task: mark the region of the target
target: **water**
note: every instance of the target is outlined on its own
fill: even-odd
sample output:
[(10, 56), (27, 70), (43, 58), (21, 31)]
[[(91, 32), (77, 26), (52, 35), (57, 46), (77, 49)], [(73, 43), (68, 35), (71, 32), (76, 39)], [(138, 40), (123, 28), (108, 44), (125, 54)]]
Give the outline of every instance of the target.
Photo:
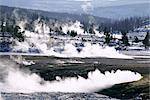
[(95, 69), (97, 70), (88, 73), (88, 78), (86, 79), (80, 76), (77, 77), (79, 78), (74, 77), (70, 77), (64, 78), (62, 79), (57, 76), (57, 80), (50, 81), (46, 81), (37, 74), (32, 72), (28, 70), (24, 70), (19, 68), (19, 65), (15, 64), (12, 60), (8, 59), (0, 59), (1, 71), (0, 75), (1, 75), (3, 81), (0, 82), (0, 88), (1, 92), (18, 92), (23, 93), (42, 92), (67, 92), (86, 93), (90, 93), (98, 91), (102, 89), (105, 89), (117, 84), (128, 82), (137, 81), (141, 79), (143, 77), (138, 73), (137, 73), (125, 70), (121, 71), (121, 70), (113, 71), (109, 72), (107, 70), (104, 74), (99, 71), (101, 70)]

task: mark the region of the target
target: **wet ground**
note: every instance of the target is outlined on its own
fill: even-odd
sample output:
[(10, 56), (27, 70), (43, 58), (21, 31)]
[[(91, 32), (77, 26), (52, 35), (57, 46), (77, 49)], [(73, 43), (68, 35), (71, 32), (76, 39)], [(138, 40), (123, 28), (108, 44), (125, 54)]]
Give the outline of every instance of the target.
[(115, 70), (115, 71), (119, 69), (122, 70), (128, 70), (140, 73), (143, 77), (144, 78), (137, 82), (135, 82), (120, 84), (116, 85), (108, 89), (102, 90), (103, 91), (99, 91), (96, 93), (107, 95), (115, 98), (124, 99), (131, 99), (135, 98), (138, 99), (142, 99), (147, 100), (145, 99), (150, 99), (149, 94), (150, 96), (150, 82), (149, 84), (150, 76), (150, 63), (144, 63), (150, 60), (147, 58), (126, 59), (120, 59), (100, 58), (72, 58), (68, 59), (62, 58), (48, 57), (50, 58), (44, 57), (24, 57), (28, 60), (32, 60), (36, 62), (37, 64), (29, 66), (28, 66), (32, 71), (37, 73), (41, 75), (45, 80), (54, 80), (56, 76), (66, 77), (70, 76), (72, 77), (79, 76), (79, 75), (84, 77), (87, 78), (87, 73), (90, 71), (95, 71), (93, 70), (98, 69), (102, 72), (108, 71)]
[[(27, 66), (21, 65), (21, 68), (26, 69), (30, 68), (29, 69), (34, 73), (36, 73), (38, 74), (46, 80), (55, 80), (55, 76), (59, 76), (63, 78), (68, 77), (78, 77), (79, 75), (83, 77), (87, 78), (87, 73), (90, 71), (95, 71), (93, 70), (98, 69), (102, 72), (114, 70), (119, 70), (117, 69), (124, 70), (128, 70), (136, 72), (138, 72), (143, 75), (143, 79), (139, 80), (140, 81), (135, 82), (120, 84), (114, 86), (108, 89), (97, 91), (98, 94), (101, 94), (109, 96), (114, 98), (123, 99), (128, 99), (145, 100), (150, 99), (149, 94), (150, 96), (150, 82), (149, 84), (150, 76), (150, 63), (144, 63), (150, 60), (147, 58), (126, 59), (120, 59), (100, 58), (65, 58), (49, 57), (29, 56), (24, 56), (25, 59), (34, 61), (37, 64)], [(87, 100), (89, 99), (84, 99)], [(93, 100), (95, 99), (90, 99)]]

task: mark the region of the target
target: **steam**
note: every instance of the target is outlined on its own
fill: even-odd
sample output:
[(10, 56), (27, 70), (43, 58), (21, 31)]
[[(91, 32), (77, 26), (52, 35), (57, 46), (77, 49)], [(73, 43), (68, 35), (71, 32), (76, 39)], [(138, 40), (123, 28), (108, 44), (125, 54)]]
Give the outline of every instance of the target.
[[(132, 57), (125, 55), (121, 54), (114, 49), (114, 47), (102, 46), (101, 46), (98, 44), (85, 43), (85, 47), (79, 48), (81, 49), (80, 53), (77, 49), (74, 45), (75, 44), (70, 43), (66, 43), (63, 47), (63, 51), (59, 51), (59, 50), (57, 51), (58, 48), (61, 48), (59, 46), (53, 47), (48, 47), (47, 43), (46, 42), (41, 43), (42, 40), (40, 41), (36, 39), (32, 39), (35, 40), (32, 42), (36, 44), (34, 45), (40, 50), (43, 55), (51, 56), (60, 57), (79, 57), (83, 58), (88, 57), (94, 57), (92, 58), (99, 57), (113, 58), (128, 59), (133, 59)], [(28, 44), (27, 45), (22, 45), (25, 44), (24, 42), (21, 46), (21, 43), (20, 45), (15, 47), (14, 49), (17, 51), (18, 49), (22, 51), (27, 52), (29, 51), (25, 49), (24, 47), (30, 48)], [(57, 48), (55, 47), (59, 47)], [(30, 53), (29, 54), (30, 56)]]
[(98, 44), (93, 44), (93, 45), (89, 43), (85, 43), (85, 47), (82, 48), (82, 51), (78, 52), (76, 47), (74, 45), (70, 44), (66, 44), (64, 48), (64, 51), (59, 55), (62, 57), (84, 57), (82, 58), (89, 57), (99, 57), (114, 58), (122, 58), (127, 59), (131, 59), (133, 58), (122, 54), (121, 54), (118, 52), (112, 47), (107, 47), (109, 46), (103, 47)]
[(67, 24), (63, 25), (62, 30), (64, 33), (67, 33), (67, 31), (71, 31), (69, 32), (73, 31), (77, 32), (78, 35), (84, 35), (84, 30), (80, 27), (84, 27), (83, 26), (79, 21), (74, 22), (76, 23), (69, 23), (72, 25)]
[[(36, 32), (31, 32), (26, 30), (24, 32), (25, 40), (24, 42), (20, 42), (17, 40), (15, 40), (16, 45), (13, 47), (13, 51), (17, 52), (15, 51), (28, 52), (29, 50), (29, 48), (36, 49), (40, 50), (38, 51), (41, 52), (45, 53), (44, 51), (48, 50), (47, 49), (47, 44), (50, 43), (50, 37), (48, 33), (49, 33), (49, 27), (44, 23), (42, 23), (38, 20), (36, 20), (34, 25), (35, 29)], [(22, 21), (19, 25), (21, 28), (21, 30), (25, 30), (21, 27), (25, 26), (24, 25), (24, 24)]]
[[(43, 37), (42, 39), (40, 39), (36, 37), (28, 38), (28, 41), (26, 41), (22, 43), (18, 42), (18, 46), (16, 46), (14, 47), (14, 51), (19, 51), (28, 52), (28, 49), (32, 47), (28, 44), (34, 44), (36, 50), (37, 47), (39, 51), (40, 50), (42, 54), (49, 56), (64, 57), (83, 57), (81, 58), (90, 57), (99, 57), (114, 58), (131, 59), (132, 59), (132, 57), (121, 54), (114, 49), (114, 47), (110, 47), (106, 46), (106, 47), (101, 46), (98, 44), (85, 43), (85, 47), (82, 47), (80, 52), (79, 53), (76, 47), (75, 47), (73, 43), (65, 43), (65, 45), (61, 47), (63, 47), (64, 48), (63, 51), (59, 52), (60, 51), (55, 51), (58, 49), (54, 47), (49, 47), (47, 43), (48, 43), (49, 39), (47, 38), (46, 37), (43, 41)], [(59, 48), (60, 48), (59, 46), (55, 46)], [(36, 35), (31, 35), (34, 36)]]
[[(47, 27), (49, 26), (44, 23), (40, 22), (39, 18), (36, 22), (35, 20), (35, 31), (37, 31), (37, 33), (35, 32), (31, 32), (23, 29), (26, 22), (22, 22), (19, 24), (22, 30), (24, 30), (24, 32), (25, 40), (24, 42), (20, 42), (17, 40), (15, 40), (15, 46), (13, 46), (13, 52), (18, 52), (29, 53), (30, 48), (31, 49), (37, 51), (35, 50), (39, 51), (37, 53), (43, 54), (48, 56), (65, 57), (101, 57), (114, 58), (118, 58), (131, 59), (133, 58), (122, 54), (121, 54), (118, 52), (112, 47), (104, 47), (98, 44), (93, 44), (93, 45), (89, 42), (85, 42), (85, 47), (81, 48), (82, 49), (81, 52), (79, 52), (77, 51), (77, 47), (75, 47), (74, 42), (70, 40), (69, 42), (64, 40), (60, 41), (63, 42), (64, 42), (64, 46), (61, 47), (65, 49), (61, 52), (55, 52), (58, 51), (54, 48), (56, 47), (60, 47), (61, 46), (57, 45), (52, 46), (52, 44), (57, 44), (57, 40), (55, 41), (53, 41), (50, 37), (48, 33), (49, 28)], [(67, 25), (63, 26), (62, 30), (65, 32), (73, 30), (77, 32), (79, 36), (80, 35), (86, 35), (83, 33), (83, 29), (81, 29), (82, 25), (80, 22), (76, 21), (75, 23), (69, 26), (70, 25)], [(96, 31), (95, 32), (97, 36), (103, 36)], [(67, 39), (66, 37), (63, 38)], [(59, 36), (58, 37), (59, 39)]]
[(13, 14), (12, 14), (18, 22), (19, 19), (20, 21), (20, 15), (18, 13), (19, 9), (14, 9), (13, 12)]
[(47, 24), (46, 26), (46, 23), (40, 20), (42, 19), (38, 18), (39, 19), (35, 21), (34, 24), (35, 30), (33, 30), (37, 33), (42, 34), (48, 34), (50, 29), (49, 28)]
[(22, 29), (20, 31), (22, 32), (26, 30), (24, 28), (27, 22), (27, 20), (24, 21), (17, 21), (17, 25)]
[(132, 57), (121, 54), (118, 52), (112, 47), (107, 47), (109, 46), (104, 47), (99, 45), (100, 44), (93, 44), (93, 45), (90, 43), (85, 43), (85, 47), (81, 48), (81, 50), (82, 51), (78, 52), (76, 47), (73, 44), (69, 43), (64, 46), (64, 51), (60, 52), (62, 53), (58, 52), (54, 52), (56, 51), (54, 49), (56, 48), (51, 48), (50, 52), (51, 51), (49, 54), (53, 56), (62, 57), (79, 57), (83, 58), (90, 57), (94, 57), (92, 58), (99, 57), (113, 58), (128, 59), (133, 59)]
[[(78, 78), (73, 77), (62, 79), (58, 76), (57, 76), (55, 81), (46, 81), (36, 74), (35, 73), (27, 72), (27, 71), (25, 72), (19, 69), (16, 64), (10, 63), (10, 62), (5, 60), (2, 62), (0, 62), (4, 69), (5, 67), (5, 77), (3, 77), (3, 81), (0, 82), (0, 92), (19, 92), (23, 93), (40, 92), (95, 92), (99, 90), (107, 88), (113, 86), (113, 85), (128, 82), (137, 81), (141, 79), (142, 77), (139, 73), (135, 73), (130, 71), (123, 71), (117, 70), (116, 72), (112, 71), (110, 72), (106, 71), (105, 74), (102, 74), (97, 68), (95, 71), (91, 72), (88, 73), (88, 78), (86, 79), (80, 76), (78, 76)], [(10, 64), (12, 65), (9, 65)]]
[(93, 6), (91, 2), (93, 1), (84, 1), (84, 3), (85, 4), (81, 5), (81, 9), (82, 8), (84, 12), (88, 14), (89, 13), (93, 10)]
[(32, 65), (36, 63), (32, 61), (28, 61), (24, 59), (21, 55), (16, 56), (10, 55), (10, 59), (14, 61), (19, 64), (28, 65)]
[[(25, 19), (25, 21), (21, 21), (18, 25), (21, 27), (21, 31), (24, 31), (23, 35), (24, 33), (25, 38), (24, 42), (20, 42), (17, 40), (13, 40), (15, 41), (15, 45), (13, 47), (13, 52), (19, 52), (28, 53), (31, 51), (35, 51), (31, 53), (36, 53), (43, 54), (48, 56), (65, 57), (101, 57), (114, 58), (118, 58), (131, 59), (133, 58), (122, 54), (121, 54), (118, 52), (112, 47), (107, 47), (109, 46), (104, 47), (98, 44), (92, 44), (89, 42), (84, 42), (85, 46), (81, 48), (81, 49), (80, 53), (77, 49), (79, 49), (74, 45), (76, 41), (72, 41), (71, 39), (73, 38), (68, 39), (67, 37), (63, 36), (64, 40), (58, 41), (56, 39), (52, 39), (49, 34), (49, 26), (44, 21), (39, 18), (35, 21), (34, 22), (34, 31), (36, 32), (31, 32), (27, 30), (24, 29), (24, 27), (27, 22)], [(78, 21), (77, 21), (74, 23), (66, 24), (62, 26), (62, 30), (65, 34), (68, 31), (74, 30), (79, 35), (88, 35), (88, 33), (84, 33), (84, 30), (82, 29), (83, 25)], [(57, 52), (56, 47), (58, 48), (61, 46), (57, 45), (53, 45), (55, 44), (59, 44), (56, 42), (60, 42), (64, 43), (62, 47), (65, 50)], [(94, 30), (97, 36), (101, 37), (105, 35), (99, 33), (95, 28)], [(79, 41), (80, 43), (81, 39), (79, 36), (79, 39), (78, 43)], [(57, 38), (62, 38), (58, 36), (57, 36)], [(69, 41), (65, 41), (67, 38), (68, 40)], [(89, 36), (90, 38), (90, 35)]]
[(94, 0), (73, 0), (75, 1), (84, 3), (81, 5), (81, 7), (86, 14), (87, 14), (94, 9), (93, 8), (92, 1)]
[(0, 95), (0, 100), (4, 100), (1, 95), (1, 92)]

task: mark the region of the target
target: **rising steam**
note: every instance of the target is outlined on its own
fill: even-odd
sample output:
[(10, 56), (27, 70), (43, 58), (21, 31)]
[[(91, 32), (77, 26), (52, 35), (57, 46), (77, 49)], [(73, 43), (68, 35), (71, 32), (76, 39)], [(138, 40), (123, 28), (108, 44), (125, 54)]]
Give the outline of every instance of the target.
[[(15, 41), (15, 45), (11, 46), (13, 47), (13, 52), (18, 52), (29, 53), (29, 49), (36, 50), (40, 51), (37, 53), (42, 54), (49, 56), (64, 57), (101, 57), (114, 58), (118, 58), (131, 59), (133, 58), (122, 54), (121, 54), (118, 52), (112, 47), (104, 47), (98, 44), (93, 44), (92, 46), (90, 42), (85, 42), (85, 47), (82, 48), (81, 52), (78, 52), (76, 47), (75, 47), (74, 43), (72, 43), (71, 39), (68, 39), (66, 43), (66, 41), (67, 37), (62, 37), (65, 39), (60, 42), (64, 42), (62, 49), (63, 47), (64, 49), (64, 51), (60, 52), (56, 52), (55, 47), (61, 47), (58, 45), (51, 46), (54, 44), (57, 44), (58, 40), (54, 40), (50, 37), (49, 32), (50, 28), (49, 27), (46, 23), (45, 21), (41, 21), (40, 17), (39, 19), (35, 20), (33, 25), (34, 27), (34, 32), (28, 31), (30, 30), (25, 30), (25, 28), (24, 28), (27, 22), (27, 20), (21, 21), (18, 22), (19, 27), (20, 25), (21, 31), (24, 31), (24, 38), (25, 36), (24, 42), (20, 42), (16, 39), (13, 41)], [(78, 35), (86, 35), (89, 33), (84, 33), (83, 26), (79, 21), (74, 22), (76, 23), (68, 24), (64, 24), (62, 27), (62, 31), (65, 33), (67, 33), (67, 31), (71, 31), (72, 30), (76, 32), (77, 32)], [(99, 37), (104, 36), (94, 29), (97, 37), (98, 35)], [(79, 42), (81, 42), (81, 40), (77, 41)], [(72, 41), (75, 42), (77, 42), (76, 41)], [(91, 1), (86, 1), (89, 2)], [(90, 19), (92, 19), (91, 17)], [(59, 39), (59, 36), (58, 37)]]
[(77, 77), (79, 78), (68, 78), (62, 79), (57, 76), (55, 81), (44, 81), (41, 77), (34, 73), (29, 72), (20, 70), (21, 69), (17, 68), (17, 65), (7, 60), (1, 60), (0, 65), (1, 68), (3, 68), (3, 72), (6, 74), (2, 77), (3, 79), (4, 80), (0, 82), (0, 92), (19, 92), (23, 93), (40, 92), (95, 92), (99, 90), (107, 88), (113, 86), (113, 85), (122, 83), (136, 81), (141, 79), (142, 77), (140, 74), (129, 71), (121, 71), (119, 70), (115, 72), (113, 71), (110, 72), (106, 71), (105, 74), (103, 74), (98, 70), (97, 69), (93, 72), (89, 72), (88, 74), (88, 78), (86, 79), (80, 76)]
[(4, 100), (1, 95), (0, 93), (0, 100)]
[[(65, 43), (63, 47), (64, 49), (64, 51), (60, 52), (56, 52), (55, 47), (49, 45), (54, 44), (56, 44), (55, 41), (52, 41), (48, 33), (49, 27), (44, 23), (39, 22), (39, 18), (38, 21), (35, 22), (35, 31), (37, 32), (31, 32), (23, 29), (25, 23), (22, 22), (19, 24), (21, 28), (21, 30), (24, 30), (25, 41), (24, 42), (20, 42), (16, 40), (15, 41), (16, 45), (12, 47), (14, 52), (20, 51), (23, 52), (28, 53), (29, 49), (30, 48), (34, 49), (38, 49), (40, 53), (44, 54), (44, 55), (60, 57), (99, 57), (116, 58), (120, 58), (129, 59), (133, 58), (122, 54), (121, 54), (118, 52), (112, 47), (103, 47), (98, 44), (95, 44), (91, 45), (91, 43), (85, 43), (85, 48), (84, 46), (81, 52), (78, 52), (76, 47), (69, 40), (69, 43), (65, 41), (63, 42)], [(81, 26), (80, 22), (76, 21), (73, 25), (67, 25), (63, 26), (63, 31), (66, 32), (71, 30), (78, 31), (76, 32), (80, 35), (83, 34), (83, 29), (81, 29), (82, 24)], [(96, 34), (97, 36), (100, 35), (97, 31)], [(56, 46), (59, 47), (59, 46), (60, 45)], [(57, 40), (56, 41), (57, 43)]]

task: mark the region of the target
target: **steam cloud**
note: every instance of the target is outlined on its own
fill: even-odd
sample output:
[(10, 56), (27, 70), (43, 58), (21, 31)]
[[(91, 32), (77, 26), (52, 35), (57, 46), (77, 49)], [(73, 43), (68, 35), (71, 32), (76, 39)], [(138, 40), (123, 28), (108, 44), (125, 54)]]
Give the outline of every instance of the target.
[[(91, 44), (87, 42), (80, 53), (78, 52), (76, 47), (75, 47), (71, 41), (69, 43), (65, 43), (63, 49), (64, 47), (64, 51), (60, 52), (55, 52), (55, 48), (49, 45), (52, 44), (54, 44), (53, 43), (48, 33), (49, 28), (48, 27), (45, 23), (39, 23), (39, 18), (36, 22), (35, 20), (35, 31), (37, 32), (31, 32), (24, 29), (24, 24), (27, 22), (20, 22), (19, 26), (21, 27), (21, 30), (25, 31), (24, 36), (25, 36), (25, 40), (24, 42), (20, 42), (16, 40), (16, 46), (13, 46), (13, 51), (15, 52), (19, 51), (28, 53), (29, 48), (36, 49), (38, 49), (42, 54), (50, 56), (63, 57), (100, 57), (117, 58), (122, 58), (131, 59), (133, 58), (122, 54), (121, 54), (118, 52), (112, 47), (105, 47), (105, 48), (97, 44), (95, 44), (91, 45)], [(76, 30), (78, 34), (83, 34), (83, 29), (81, 29), (82, 24), (79, 24), (81, 23), (77, 21), (77, 22), (70, 26), (67, 25), (63, 26), (63, 31), (66, 32), (68, 31), (66, 30)], [(96, 34), (96, 35), (100, 35), (97, 31)], [(68, 39), (65, 37), (64, 37), (64, 38)]]
[(103, 47), (98, 45), (100, 44), (95, 44), (93, 45), (89, 43), (86, 43), (85, 46), (80, 53), (78, 52), (77, 51), (75, 46), (71, 44), (66, 44), (64, 48), (65, 49), (60, 56), (63, 57), (101, 57), (116, 58), (122, 58), (127, 59), (131, 59), (133, 58), (122, 54), (121, 54), (118, 52), (112, 47)]
[(86, 13), (90, 13), (93, 9), (93, 4), (92, 6), (91, 1), (84, 1), (84, 4), (82, 5), (81, 6), (84, 12)]
[[(12, 52), (17, 52), (18, 53), (19, 52), (29, 53), (29, 51), (31, 49), (36, 51), (36, 50), (39, 50), (39, 52), (37, 52), (44, 55), (47, 55), (47, 56), (56, 56), (56, 57), (107, 57), (107, 58), (123, 58), (123, 59), (132, 59), (132, 57), (131, 57), (121, 54), (115, 50), (113, 47), (103, 47), (97, 44), (93, 44), (92, 46), (90, 42), (87, 42), (85, 43), (85, 47), (82, 48), (82, 51), (80, 52), (77, 51), (77, 48), (75, 47), (74, 43), (73, 44), (70, 38), (67, 37), (63, 37), (63, 39), (65, 39), (60, 42), (64, 42), (64, 45), (63, 45), (64, 51), (61, 52), (56, 52), (55, 47), (56, 47), (56, 45), (54, 45), (55, 47), (53, 47), (53, 44), (57, 44), (57, 40), (55, 40), (53, 41), (53, 39), (52, 38), (51, 39), (49, 34), (49, 30), (50, 30), (48, 25), (46, 24), (46, 22), (43, 21), (40, 21), (40, 19), (38, 19), (34, 21), (34, 27), (35, 29), (34, 30), (35, 32), (32, 32), (28, 30), (25, 30), (25, 28), (24, 28), (27, 22), (27, 20), (24, 20), (24, 21), (19, 21), (17, 22), (21, 29), (21, 31), (24, 31), (24, 36), (25, 36), (25, 39), (24, 42), (20, 42), (16, 39), (14, 40), (15, 42), (14, 45), (12, 46), (13, 49)], [(83, 26), (80, 22), (77, 21), (74, 23), (70, 25), (65, 24), (64, 26), (62, 26), (62, 30), (64, 33), (67, 33), (68, 30), (70, 31), (73, 30), (76, 31), (78, 35), (87, 35), (88, 33), (84, 33), (84, 30), (82, 29), (82, 26)], [(96, 31), (96, 29), (94, 29), (95, 30), (96, 36), (105, 36), (103, 34), (100, 34), (98, 31)], [(14, 15), (17, 17), (19, 16), (17, 13), (17, 11), (14, 11), (15, 14)], [(80, 41), (79, 42), (81, 42), (81, 39), (80, 38), (77, 38), (80, 39)], [(86, 2), (91, 2), (91, 1), (86, 1)], [(58, 38), (62, 38), (58, 36)], [(69, 39), (66, 41), (66, 39)], [(76, 42), (76, 41), (73, 41), (73, 42)], [(57, 47), (60, 47), (57, 45)], [(90, 19), (92, 19), (91, 17)]]
[(1, 98), (1, 93), (0, 95), (0, 100), (3, 100), (2, 96)]
[(1, 75), (6, 74), (2, 77), (2, 79), (0, 83), (0, 92), (19, 92), (23, 93), (42, 92), (93, 92), (106, 88), (110, 87), (116, 84), (127, 82), (130, 82), (139, 80), (143, 77), (138, 73), (136, 73), (129, 71), (121, 71), (119, 70), (115, 72), (113, 71), (110, 72), (106, 71), (105, 74), (103, 74), (98, 70), (93, 71), (95, 72), (89, 72), (88, 74), (88, 78), (86, 79), (82, 77), (79, 76), (78, 78), (68, 78), (62, 79), (58, 76), (57, 76), (55, 81), (44, 81), (41, 77), (34, 73), (29, 72), (20, 70), (15, 63), (11, 62), (10, 60), (6, 60), (0, 59), (0, 68), (3, 69), (3, 74), (1, 72)]

